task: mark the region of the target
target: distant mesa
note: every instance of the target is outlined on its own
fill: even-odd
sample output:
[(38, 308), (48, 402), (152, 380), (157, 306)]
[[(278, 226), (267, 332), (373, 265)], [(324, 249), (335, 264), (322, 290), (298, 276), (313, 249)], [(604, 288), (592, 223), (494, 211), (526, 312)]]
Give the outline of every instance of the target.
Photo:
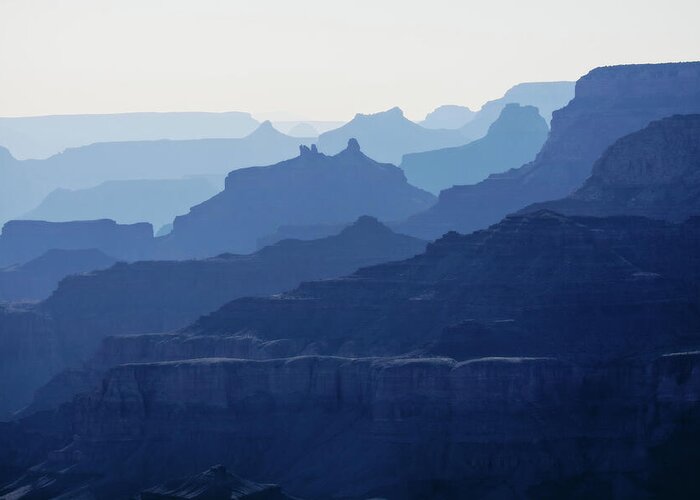
[(176, 216), (187, 212), (189, 208), (211, 197), (223, 188), (224, 175), (190, 177), (179, 179), (152, 179), (113, 181), (108, 181), (91, 188), (74, 190), (64, 189), (54, 190), (35, 208), (20, 218), (24, 219), (60, 222), (79, 220), (112, 219), (119, 223), (150, 222), (155, 228), (171, 223)]
[(14, 220), (5, 224), (0, 235), (0, 267), (26, 263), (53, 249), (66, 250), (96, 249), (108, 255), (121, 260), (135, 260), (150, 256), (153, 251), (153, 227), (147, 223), (120, 225), (111, 220), (76, 221), (70, 222), (52, 222), (24, 220)]
[(509, 104), (503, 108), (498, 119), (490, 126), (488, 134), (483, 138), (461, 146), (405, 155), (400, 166), (404, 171), (409, 183), (436, 194), (442, 190), (457, 185), (474, 184), (483, 180), (491, 174), (514, 168), (533, 160), (546, 140), (549, 130), (547, 124), (535, 107)]
[(309, 138), (312, 137), (318, 137), (319, 133), (313, 126), (307, 123), (303, 122), (295, 125), (288, 131), (288, 135), (295, 137)]
[(472, 119), (477, 114), (467, 107), (456, 105), (444, 105), (439, 107), (427, 114), (425, 119), (419, 123), (422, 127), (433, 129), (458, 129), (462, 127)]
[(383, 221), (399, 220), (430, 207), (434, 202), (434, 196), (409, 184), (401, 170), (393, 165), (376, 162), (363, 153), (357, 140), (349, 137), (346, 149), (333, 156), (327, 156), (313, 147), (301, 146), (298, 157), (269, 166), (245, 168), (233, 171), (227, 177), (224, 191), (191, 209), (188, 214), (177, 217), (174, 222), (173, 231), (158, 242), (162, 258), (204, 257), (226, 252), (247, 253), (256, 249), (258, 239), (274, 233), (280, 226), (327, 225), (344, 224), (362, 215), (371, 215)]
[(292, 157), (298, 149), (299, 144), (311, 144), (312, 138), (297, 138), (286, 135), (275, 129), (270, 122), (265, 122), (243, 138), (223, 138), (188, 140), (165, 140), (99, 143), (67, 150), (44, 160), (14, 160), (5, 153), (0, 154), (0, 173), (4, 181), (0, 187), (0, 223), (20, 217), (37, 207), (47, 195), (58, 188), (75, 190), (91, 188), (108, 181), (149, 180), (173, 179), (195, 176), (220, 176), (238, 168), (273, 163)]
[(423, 127), (407, 119), (400, 108), (396, 107), (386, 111), (369, 115), (357, 114), (353, 120), (337, 129), (321, 134), (318, 142), (320, 150), (327, 154), (335, 154), (345, 148), (349, 138), (355, 138), (362, 144), (363, 150), (368, 156), (380, 162), (399, 164), (404, 154), (425, 151), (464, 144), (466, 140), (457, 130), (434, 130)]
[(47, 158), (66, 149), (80, 147), (99, 142), (145, 141), (166, 139), (175, 140), (186, 140), (210, 138), (241, 138), (253, 131), (259, 124), (249, 113), (241, 112), (208, 113), (204, 112), (168, 112), (164, 113), (146, 112), (139, 113), (72, 115), (56, 115), (29, 117), (0, 117), (0, 143), (10, 149), (18, 159), (38, 159)]
[(497, 119), (503, 109), (507, 104), (514, 103), (536, 107), (549, 125), (553, 112), (566, 106), (574, 96), (575, 88), (575, 82), (561, 81), (563, 82), (542, 82), (520, 83), (509, 89), (501, 98), (485, 103), (472, 119), (459, 129), (468, 140), (475, 140), (484, 136), (493, 122)]

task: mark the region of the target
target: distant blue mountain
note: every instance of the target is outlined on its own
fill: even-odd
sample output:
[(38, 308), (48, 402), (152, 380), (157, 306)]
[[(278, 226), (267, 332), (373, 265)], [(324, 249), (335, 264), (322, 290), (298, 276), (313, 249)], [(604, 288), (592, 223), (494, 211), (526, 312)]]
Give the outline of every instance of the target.
[(421, 126), (405, 118), (401, 109), (396, 107), (387, 111), (369, 115), (357, 114), (353, 120), (339, 128), (321, 134), (318, 141), (318, 146), (321, 151), (327, 154), (335, 154), (344, 149), (349, 139), (355, 138), (361, 143), (366, 154), (377, 161), (398, 164), (401, 160), (404, 154), (437, 149), (464, 144), (467, 140), (456, 130), (432, 130)]
[(308, 144), (312, 139), (294, 138), (280, 133), (268, 122), (264, 122), (251, 135), (238, 139), (207, 139), (175, 141), (171, 140), (100, 143), (68, 150), (44, 160), (31, 160), (17, 161), (6, 151), (0, 154), (0, 171), (8, 172), (1, 175), (5, 185), (0, 188), (0, 194), (7, 192), (9, 197), (0, 202), (0, 223), (21, 216), (34, 208), (52, 191), (58, 188), (77, 189), (93, 187), (106, 181), (145, 179), (170, 179), (194, 175), (225, 174), (235, 169), (252, 165), (274, 163), (293, 156), (298, 149), (299, 144)]
[(59, 115), (24, 117), (0, 117), (0, 144), (8, 148), (16, 158), (46, 158), (69, 148), (74, 148), (100, 142), (137, 141), (167, 139), (178, 140), (209, 138), (240, 138), (252, 132), (259, 124), (249, 113), (239, 112), (210, 113), (204, 112), (172, 112), (160, 113), (137, 113), (74, 115)]
[(546, 139), (549, 130), (547, 124), (535, 107), (508, 103), (503, 109), (498, 119), (490, 126), (488, 134), (482, 138), (462, 146), (405, 155), (400, 166), (404, 171), (411, 184), (436, 194), (442, 190), (456, 185), (475, 184), (492, 174), (514, 168), (534, 159)]
[(437, 108), (428, 114), (424, 120), (419, 123), (422, 127), (433, 129), (458, 129), (462, 127), (468, 122), (475, 117), (476, 113), (467, 107), (456, 105), (442, 105)]
[(537, 108), (541, 116), (549, 123), (555, 110), (562, 108), (574, 97), (575, 82), (563, 81), (559, 82), (531, 82), (518, 84), (507, 91), (503, 97), (485, 103), (475, 116), (460, 129), (461, 133), (469, 140), (475, 140), (484, 136), (492, 123), (496, 120), (505, 106), (510, 103), (533, 106)]
[(35, 208), (23, 216), (22, 219), (54, 221), (54, 222), (101, 219), (111, 219), (123, 224), (142, 222), (150, 222), (156, 229), (172, 222), (175, 216), (187, 213), (190, 207), (210, 198), (223, 188), (223, 176), (203, 176), (178, 179), (153, 179), (114, 181), (107, 181), (95, 187), (77, 190), (58, 189), (52, 192)]

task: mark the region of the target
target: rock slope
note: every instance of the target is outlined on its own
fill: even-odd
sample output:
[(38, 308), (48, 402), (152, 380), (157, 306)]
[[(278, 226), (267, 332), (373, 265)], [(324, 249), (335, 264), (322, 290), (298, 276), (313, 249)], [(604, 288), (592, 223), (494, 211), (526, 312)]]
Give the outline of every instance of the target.
[(198, 320), (188, 331), (205, 334), (253, 331), (266, 340), (290, 338), (305, 342), (319, 353), (340, 353), (350, 355), (382, 355), (406, 353), (436, 341), (444, 328), (470, 320), (492, 325), (500, 334), (479, 336), (478, 328), (462, 340), (478, 347), (480, 355), (532, 355), (612, 358), (698, 340), (699, 312), (694, 294), (700, 281), (697, 249), (700, 242), (700, 221), (697, 217), (679, 226), (640, 218), (615, 218), (605, 219), (566, 217), (545, 210), (532, 214), (510, 217), (488, 229), (464, 237), (452, 232), (428, 247), (425, 253), (408, 260), (366, 268), (344, 278), (303, 284), (299, 289), (271, 298), (241, 298)]
[(594, 165), (591, 176), (582, 187), (565, 199), (533, 205), (524, 211), (532, 211), (545, 208), (568, 214), (603, 216), (612, 215), (637, 215), (680, 222), (693, 215), (700, 214), (700, 115), (678, 115), (653, 122), (642, 130), (624, 137), (613, 144)]
[(466, 233), (493, 224), (507, 214), (523, 208), (533, 203), (557, 199), (567, 196), (583, 184), (590, 174), (593, 164), (608, 147), (621, 137), (644, 128), (652, 121), (677, 114), (690, 114), (700, 112), (700, 62), (601, 67), (580, 78), (576, 85), (576, 96), (567, 106), (554, 113), (549, 137), (534, 161), (516, 169), (493, 175), (476, 185), (455, 187), (442, 192), (436, 205), (424, 213), (418, 214), (397, 227), (403, 232), (432, 240), (450, 230)]

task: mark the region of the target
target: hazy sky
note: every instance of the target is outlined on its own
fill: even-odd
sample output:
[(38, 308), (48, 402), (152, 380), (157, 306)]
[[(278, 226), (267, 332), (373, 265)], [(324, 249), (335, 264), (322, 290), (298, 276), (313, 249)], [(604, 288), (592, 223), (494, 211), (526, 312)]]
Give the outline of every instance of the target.
[(345, 0), (0, 0), (0, 116), (138, 111), (243, 110), (254, 112), (286, 111), (314, 119), (348, 119), (358, 112), (372, 112), (398, 105), (415, 119), (444, 102), (478, 107), (486, 100), (498, 97), (517, 82), (575, 79), (600, 64), (700, 60), (699, 0), (499, 0), (422, 0)]

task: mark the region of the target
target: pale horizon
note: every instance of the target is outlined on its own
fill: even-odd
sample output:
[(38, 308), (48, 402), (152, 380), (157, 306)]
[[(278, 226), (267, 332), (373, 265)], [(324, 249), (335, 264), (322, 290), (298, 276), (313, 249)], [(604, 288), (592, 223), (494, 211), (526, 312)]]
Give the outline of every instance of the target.
[(700, 32), (694, 24), (700, 15), (700, 3), (683, 0), (671, 0), (661, 13), (652, 2), (621, 1), (614, 4), (600, 0), (573, 6), (551, 0), (537, 0), (526, 5), (482, 4), (442, 0), (431, 3), (361, 0), (343, 10), (322, 0), (237, 2), (213, 0), (125, 0), (118, 2), (95, 0), (0, 0), (0, 117), (145, 112), (248, 112), (257, 118), (280, 112), (306, 120), (348, 121), (357, 113), (373, 113), (399, 106), (410, 119), (419, 120), (438, 105), (455, 104), (477, 109), (485, 102), (500, 97), (509, 87), (522, 82), (575, 80), (595, 67), (608, 65), (690, 61), (700, 59)]

